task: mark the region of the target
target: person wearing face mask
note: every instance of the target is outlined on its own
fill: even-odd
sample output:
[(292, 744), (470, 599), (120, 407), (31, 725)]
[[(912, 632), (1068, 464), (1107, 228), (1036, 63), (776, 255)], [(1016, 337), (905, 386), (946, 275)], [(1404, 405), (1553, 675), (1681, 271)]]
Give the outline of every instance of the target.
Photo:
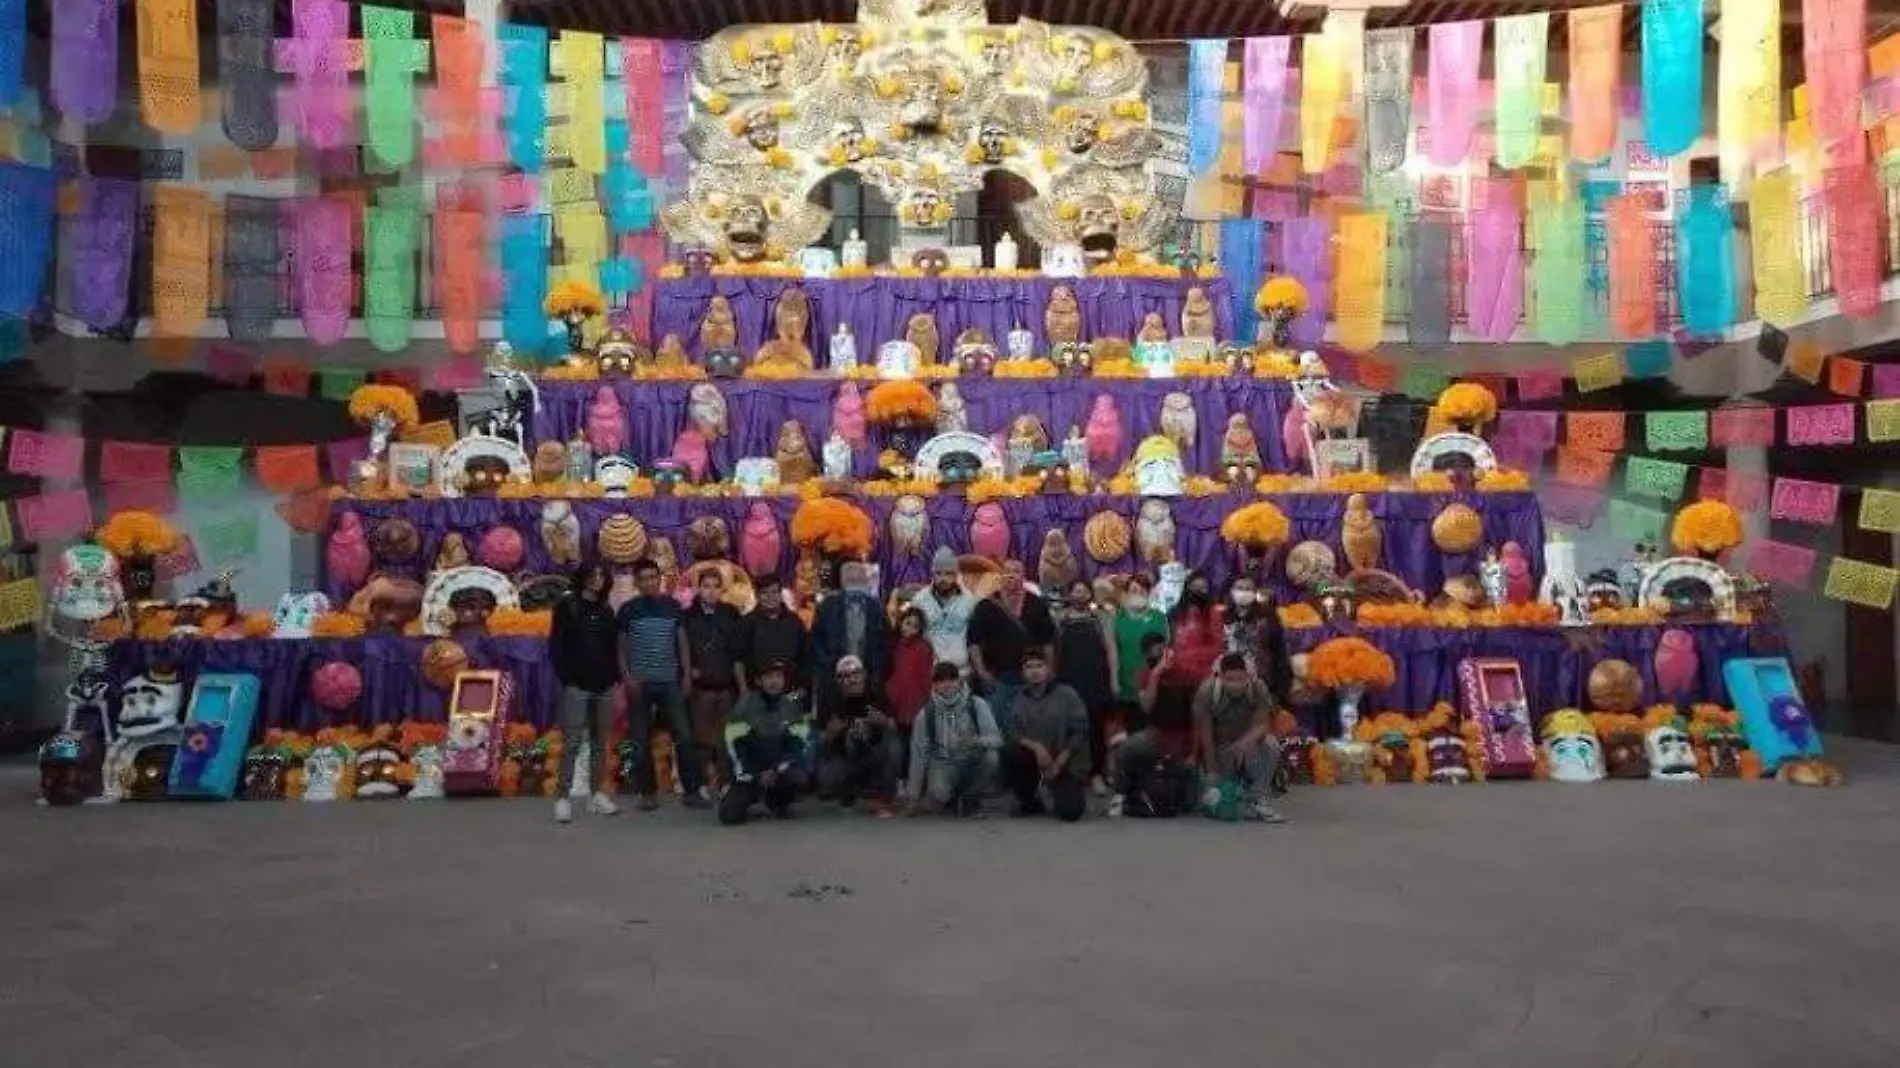
[[(1104, 614), (1097, 609), (1091, 584), (1079, 578), (1070, 583), (1056, 611), (1055, 680), (1076, 692), (1088, 714), (1091, 770), (1105, 767), (1105, 740), (1114, 702), (1114, 681), (1118, 675), (1115, 647)], [(1106, 791), (1099, 776), (1095, 781), (1099, 793)]]
[(932, 580), (929, 587), (915, 596), (910, 603), (924, 616), (925, 635), (930, 643), (935, 661), (947, 661), (966, 671), (968, 667), (967, 630), (979, 601), (961, 586), (956, 554), (947, 547), (938, 547), (932, 559)]
[(876, 596), (873, 572), (861, 562), (845, 563), (840, 570), (841, 592), (825, 597), (819, 606), (811, 629), (812, 677), (818, 689), (816, 710), (822, 715), (827, 703), (837, 700), (836, 666), (846, 656), (855, 656), (863, 663), (870, 678), (883, 679), (886, 672), (886, 657), (890, 648), (889, 623), (882, 604)]
[(754, 805), (762, 803), (778, 819), (790, 818), (792, 802), (805, 783), (805, 751), (811, 734), (802, 709), (786, 692), (789, 665), (782, 662), (767, 663), (758, 676), (754, 687), (736, 702), (724, 733), (725, 748), (734, 774), (717, 803), (719, 822), (731, 826), (746, 822)]
[(1225, 644), (1225, 613), (1214, 601), (1208, 576), (1198, 571), (1189, 571), (1181, 599), (1173, 608), (1169, 618), (1170, 644), (1174, 654), (1171, 663), (1172, 682), (1197, 686), (1212, 674)]
[(1143, 649), (1149, 638), (1158, 637), (1164, 645), (1169, 635), (1168, 621), (1164, 614), (1152, 606), (1153, 581), (1148, 576), (1137, 574), (1130, 579), (1113, 618), (1112, 631), (1116, 655), (1116, 695), (1128, 729), (1138, 729), (1144, 719), (1140, 709), (1141, 677), (1146, 664)]
[(1259, 588), (1254, 579), (1243, 575), (1235, 579), (1230, 589), (1226, 617), (1225, 652), (1239, 654), (1246, 658), (1258, 678), (1265, 682), (1277, 701), (1284, 706), (1288, 701), (1291, 678), (1284, 634), (1279, 620), (1277, 606), (1271, 594)]
[(906, 791), (908, 813), (918, 815), (926, 801), (937, 808), (964, 816), (982, 816), (982, 792), (993, 773), (1002, 740), (987, 702), (973, 693), (954, 663), (938, 662), (933, 671), (932, 696), (912, 730), (910, 776)]
[(1011, 706), (1022, 685), (1022, 659), (1031, 648), (1041, 650), (1046, 658), (1055, 636), (1053, 623), (1042, 597), (1030, 595), (1026, 587), (1024, 565), (1018, 560), (1005, 561), (999, 586), (995, 593), (978, 605), (972, 615), (967, 637), (972, 675), (981, 684), (997, 723), (1007, 729), (1011, 719)]
[(1243, 656), (1232, 652), (1221, 657), (1217, 675), (1203, 683), (1193, 699), (1194, 730), (1206, 783), (1231, 778), (1242, 787), (1248, 817), (1273, 824), (1286, 821), (1271, 803), (1272, 785), (1280, 759), (1279, 745), (1272, 731), (1272, 720), (1278, 705), (1269, 688), (1254, 675)]
[(1032, 649), (1023, 656), (1023, 688), (1016, 698), (1012, 728), (1000, 753), (1000, 773), (1004, 786), (1017, 797), (1017, 816), (1037, 816), (1051, 809), (1062, 822), (1079, 821), (1086, 808), (1086, 784), (1090, 768), (1088, 713), (1074, 689), (1053, 679), (1051, 666), (1042, 650)]
[(729, 762), (725, 759), (723, 743), (724, 729), (735, 700), (744, 689), (742, 620), (735, 609), (722, 601), (723, 579), (716, 570), (708, 570), (699, 575), (694, 588), (694, 604), (682, 615), (681, 626), (685, 640), (687, 700), (695, 741), (702, 753), (713, 757), (718, 773), (714, 786), (729, 777)]
[(1123, 815), (1130, 795), (1151, 788), (1141, 781), (1151, 768), (1164, 764), (1176, 773), (1176, 781), (1166, 791), (1177, 799), (1185, 794), (1183, 780), (1196, 767), (1197, 746), (1193, 728), (1193, 700), (1197, 686), (1180, 682), (1175, 667), (1176, 651), (1161, 634), (1149, 634), (1141, 644), (1140, 705), (1146, 723), (1139, 731), (1132, 731), (1114, 751), (1111, 773), (1112, 793), (1107, 811), (1111, 817)]

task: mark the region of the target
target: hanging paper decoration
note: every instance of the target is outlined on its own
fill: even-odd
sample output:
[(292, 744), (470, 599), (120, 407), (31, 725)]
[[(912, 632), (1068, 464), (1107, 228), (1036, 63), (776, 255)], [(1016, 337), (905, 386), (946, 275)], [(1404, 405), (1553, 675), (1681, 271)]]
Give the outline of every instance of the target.
[(1365, 54), (1365, 133), (1368, 166), (1375, 174), (1396, 170), (1405, 160), (1410, 129), (1412, 64), (1414, 32), (1410, 26), (1373, 31), (1367, 35)]
[(1865, 61), (1866, 0), (1802, 0), (1803, 67), (1808, 85), (1808, 125), (1829, 163), (1859, 163), (1865, 158), (1865, 141), (1861, 124)]
[(1351, 352), (1366, 352), (1377, 346), (1381, 339), (1385, 317), (1387, 216), (1381, 212), (1354, 212), (1339, 217), (1339, 246), (1336, 320), (1339, 344)]
[(1280, 145), (1291, 37), (1250, 38), (1245, 42), (1244, 59), (1244, 166), (1249, 174), (1261, 174), (1269, 167)]
[(1584, 217), (1582, 201), (1570, 197), (1543, 202), (1532, 210), (1531, 235), (1535, 251), (1533, 270), (1533, 324), (1538, 339), (1549, 345), (1569, 345), (1583, 335), (1584, 263)]
[(486, 66), (486, 38), (480, 25), (453, 16), (439, 15), (432, 16), (433, 56), (435, 91), (426, 98), (432, 118), (440, 125), (441, 133), (431, 164), (471, 167), (490, 162), (500, 162), (502, 154), (484, 147), (484, 135), (495, 110), (491, 99), (484, 95), (482, 83)]
[(1700, 135), (1702, 108), (1703, 49), (1703, 0), (1644, 0), (1642, 11), (1642, 72), (1644, 137), (1648, 150), (1661, 157), (1673, 156), (1687, 150)]
[(544, 165), (546, 150), (547, 104), (544, 94), (548, 60), (548, 30), (544, 27), (504, 23), (498, 29), (500, 45), (500, 79), (506, 91), (504, 114), (507, 120), (508, 161), (521, 171), (538, 172)]
[(1449, 293), (1450, 251), (1453, 222), (1438, 217), (1418, 217), (1410, 225), (1410, 249), (1408, 338), (1412, 343), (1439, 344), (1447, 342), (1450, 336), (1450, 304)]
[(26, 19), (25, 0), (0, 0), (0, 107), (13, 107), (19, 103), (24, 89), (22, 63), (26, 49)]
[(135, 181), (88, 176), (79, 180), (79, 208), (71, 230), (71, 254), (67, 267), (67, 282), (71, 294), (72, 314), (94, 330), (117, 329), (126, 318), (139, 202), (139, 184)]
[(1683, 328), (1692, 334), (1709, 335), (1725, 332), (1735, 319), (1735, 284), (1730, 246), (1732, 225), (1726, 190), (1718, 185), (1704, 184), (1690, 187), (1677, 220), (1678, 240), (1677, 258), (1678, 282)]
[(173, 185), (161, 185), (153, 191), (155, 214), (152, 261), (153, 336), (165, 338), (195, 338), (207, 312), (209, 288), (210, 220), (210, 198), (204, 191)]
[(1427, 136), (1429, 161), (1440, 166), (1451, 166), (1463, 162), (1469, 153), (1481, 106), (1478, 75), (1483, 43), (1484, 22), (1474, 21), (1435, 24), (1431, 28), (1428, 55), (1428, 119)]
[(415, 12), (366, 5), (360, 9), (365, 53), (365, 99), (369, 169), (383, 173), (398, 172), (415, 158), (417, 131), (414, 76), (428, 68), (429, 43), (413, 39)]
[(605, 103), (602, 89), (605, 76), (604, 41), (600, 34), (563, 30), (555, 47), (558, 51), (564, 86), (549, 90), (563, 92), (566, 98), (568, 156), (585, 173), (597, 175), (606, 173), (605, 126)]
[(479, 347), (479, 324), (483, 303), (487, 226), (479, 190), (460, 190), (451, 186), (438, 187), (433, 223), (434, 228), (433, 257), (436, 294), (450, 350), (457, 353), (471, 353)]
[(1310, 174), (1323, 173), (1327, 168), (1339, 108), (1344, 73), (1336, 51), (1336, 40), (1326, 33), (1301, 36), (1301, 95), (1299, 119), (1303, 170)]
[(277, 200), (229, 195), (225, 200), (223, 271), (223, 299), (227, 328), (233, 340), (262, 341), (271, 337), (278, 310), (281, 281), (280, 219)]
[(663, 142), (664, 184), (656, 193), (659, 203), (668, 203), (686, 196), (692, 162), (680, 136), (692, 121), (689, 89), (694, 47), (689, 41), (665, 41), (663, 47), (661, 67), (665, 132)]
[(278, 70), (293, 74), (288, 99), (300, 140), (313, 149), (323, 150), (345, 146), (354, 140), (354, 105), (348, 72), (360, 65), (360, 55), (348, 40), (349, 10), (341, 0), (295, 0), (292, 12), (293, 38), (275, 41), (274, 56)]
[(1509, 182), (1495, 182), (1483, 206), (1471, 214), (1467, 262), (1466, 304), (1468, 329), (1485, 340), (1500, 341), (1508, 340), (1522, 316), (1522, 261), (1519, 212), (1511, 197)]
[(1747, 163), (1778, 156), (1781, 131), (1780, 0), (1721, 0), (1718, 70), (1718, 148), (1723, 178), (1732, 181), (1744, 174)]
[(1570, 156), (1579, 161), (1597, 161), (1609, 156), (1616, 144), (1618, 130), (1622, 5), (1611, 5), (1573, 10), (1568, 13)]
[(1281, 228), (1282, 240), (1281, 257), (1287, 272), (1302, 283), (1308, 295), (1308, 310), (1291, 324), (1291, 339), (1306, 346), (1316, 344), (1323, 338), (1330, 307), (1332, 266), (1331, 247), (1331, 219), (1321, 216), (1288, 220)]
[(1891, 606), (1900, 583), (1900, 570), (1838, 556), (1831, 560), (1824, 582), (1823, 595), (1830, 598), (1885, 613)]
[(1794, 175), (1784, 167), (1755, 178), (1749, 194), (1756, 315), (1767, 323), (1786, 325), (1798, 319), (1806, 309), (1805, 271)]
[(1624, 194), (1612, 198), (1608, 207), (1608, 228), (1610, 248), (1610, 306), (1613, 326), (1618, 336), (1646, 338), (1656, 333), (1656, 298), (1653, 240), (1643, 198), (1636, 194)]
[(274, 144), (278, 135), (275, 80), (273, 68), (274, 3), (270, 0), (217, 0), (219, 87), (222, 100), (222, 126), (229, 141), (246, 150), (261, 150)]
[(1827, 169), (1825, 181), (1828, 214), (1830, 269), (1843, 314), (1865, 316), (1873, 314), (1879, 306), (1883, 259), (1880, 245), (1882, 224), (1881, 194), (1870, 162)]
[(503, 215), (499, 220), (499, 256), (502, 269), (503, 300), (502, 317), (503, 336), (520, 354), (531, 355), (541, 352), (548, 339), (548, 321), (542, 309), (548, 280), (546, 217), (538, 215)]
[(664, 174), (665, 106), (664, 80), (662, 70), (664, 51), (662, 42), (648, 38), (622, 38), (620, 45), (627, 103), (627, 125), (631, 141), (632, 163), (639, 173), (649, 179), (660, 177)]
[(0, 315), (20, 318), (35, 308), (43, 291), (49, 261), (56, 202), (56, 177), (52, 171), (10, 162), (0, 162)]
[(1229, 41), (1223, 38), (1194, 40), (1189, 42), (1188, 124), (1189, 128), (1188, 167), (1190, 174), (1200, 174), (1215, 165), (1219, 152), (1220, 121), (1219, 108)]
[(1546, 67), (1548, 12), (1497, 18), (1495, 25), (1496, 38), (1495, 53), (1496, 160), (1499, 166), (1514, 169), (1527, 165), (1536, 154), (1541, 125), (1543, 90)]
[(1229, 219), (1221, 221), (1219, 257), (1222, 269), (1232, 289), (1235, 330), (1234, 337), (1244, 343), (1256, 338), (1258, 322), (1253, 296), (1264, 279), (1263, 259), (1265, 231), (1263, 221), (1252, 219)]
[(65, 0), (51, 5), (51, 58), (48, 68), (52, 104), (65, 118), (88, 124), (102, 122), (111, 116), (118, 93), (119, 0)]
[(141, 116), (146, 124), (164, 133), (187, 134), (195, 132), (202, 120), (199, 93), (199, 63), (196, 0), (138, 0), (137, 11)]
[(339, 195), (305, 197), (296, 204), (296, 268), (302, 323), (309, 340), (321, 345), (333, 344), (345, 335), (352, 305), (353, 203)]
[(419, 213), (414, 203), (387, 203), (367, 209), (365, 223), (364, 319), (369, 340), (382, 352), (398, 352), (409, 343), (415, 310), (415, 259)]

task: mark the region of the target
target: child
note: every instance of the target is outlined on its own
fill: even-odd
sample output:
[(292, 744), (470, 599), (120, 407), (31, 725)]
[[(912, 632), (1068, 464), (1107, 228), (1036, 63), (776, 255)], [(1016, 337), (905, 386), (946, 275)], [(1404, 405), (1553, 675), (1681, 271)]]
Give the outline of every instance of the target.
[(923, 611), (914, 605), (905, 608), (899, 615), (890, 666), (890, 675), (884, 687), (891, 715), (896, 723), (902, 744), (903, 758), (900, 780), (908, 779), (911, 725), (931, 696), (931, 678), (935, 657), (931, 643), (926, 635), (927, 623)]

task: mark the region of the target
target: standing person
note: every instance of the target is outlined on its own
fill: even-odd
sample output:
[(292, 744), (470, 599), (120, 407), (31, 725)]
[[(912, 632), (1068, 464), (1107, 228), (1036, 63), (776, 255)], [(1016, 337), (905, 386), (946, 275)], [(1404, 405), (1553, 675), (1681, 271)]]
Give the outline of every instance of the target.
[(965, 816), (981, 816), (981, 792), (994, 771), (997, 753), (1002, 740), (986, 700), (974, 694), (954, 664), (940, 661), (933, 670), (932, 698), (913, 727), (907, 802), (909, 811), (915, 815), (926, 798), (936, 807)]
[(1225, 614), (1213, 598), (1210, 581), (1204, 573), (1196, 570), (1188, 572), (1181, 599), (1174, 607), (1169, 617), (1170, 646), (1174, 654), (1171, 663), (1172, 681), (1197, 687), (1214, 673), (1216, 664), (1225, 649)]
[(642, 812), (658, 808), (656, 775), (650, 737), (658, 719), (663, 718), (680, 756), (677, 763), (686, 806), (698, 808), (710, 807), (710, 797), (704, 786), (685, 699), (684, 671), (688, 658), (679, 603), (661, 592), (660, 568), (653, 560), (643, 558), (633, 565), (636, 595), (622, 606), (617, 617), (619, 662), (628, 697), (628, 740), (639, 748), (634, 767)]
[(837, 665), (844, 656), (855, 656), (863, 663), (871, 677), (882, 678), (885, 670), (884, 657), (889, 645), (889, 626), (883, 606), (876, 595), (871, 571), (862, 562), (845, 563), (840, 570), (841, 592), (825, 597), (818, 607), (811, 631), (811, 677), (817, 689), (815, 708), (822, 714), (825, 703), (836, 696), (835, 675)]
[(754, 686), (736, 702), (725, 732), (725, 744), (734, 774), (718, 801), (718, 820), (726, 826), (745, 823), (754, 804), (763, 803), (776, 818), (785, 819), (792, 815), (791, 806), (799, 789), (804, 786), (805, 749), (810, 729), (800, 705), (786, 692), (790, 666), (780, 661), (764, 664)]
[(682, 625), (686, 651), (684, 664), (689, 710), (696, 745), (702, 761), (711, 765), (720, 782), (729, 775), (729, 762), (724, 755), (724, 729), (735, 701), (745, 688), (743, 627), (737, 611), (722, 600), (723, 578), (718, 571), (709, 569), (697, 576), (692, 607), (683, 614)]
[(782, 581), (777, 574), (767, 574), (755, 580), (756, 605), (743, 618), (741, 641), (743, 652), (742, 661), (748, 686), (757, 678), (767, 664), (776, 662), (788, 665), (787, 693), (797, 693), (809, 690), (809, 681), (802, 666), (808, 658), (809, 640), (804, 622), (787, 607)]
[(1279, 620), (1277, 604), (1269, 591), (1260, 589), (1253, 578), (1243, 575), (1234, 580), (1229, 592), (1226, 610), (1226, 652), (1245, 656), (1259, 680), (1265, 682), (1279, 704), (1285, 707), (1290, 697), (1291, 673), (1283, 629)]
[(1204, 767), (1212, 779), (1232, 778), (1242, 786), (1247, 805), (1246, 812), (1250, 818), (1274, 824), (1286, 821), (1271, 803), (1272, 785), (1281, 755), (1272, 730), (1272, 718), (1278, 706), (1268, 686), (1251, 672), (1243, 655), (1229, 652), (1220, 659), (1217, 675), (1203, 683), (1193, 699), (1193, 716)]
[(1166, 615), (1152, 605), (1153, 581), (1148, 575), (1137, 574), (1130, 579), (1113, 618), (1112, 629), (1116, 655), (1117, 677), (1116, 697), (1123, 715), (1125, 729), (1131, 732), (1139, 729), (1146, 720), (1140, 705), (1143, 671), (1148, 667), (1143, 650), (1149, 638), (1158, 638), (1164, 646), (1170, 634)]
[(947, 661), (968, 672), (967, 630), (979, 601), (961, 586), (956, 554), (947, 547), (938, 547), (932, 559), (932, 580), (929, 587), (915, 596), (911, 603), (924, 615), (926, 636), (933, 650), (934, 661)]
[(972, 675), (982, 687), (998, 726), (1008, 727), (1012, 703), (1022, 684), (1021, 670), (1023, 655), (1032, 648), (1039, 648), (1047, 659), (1054, 640), (1054, 626), (1042, 597), (1030, 595), (1026, 589), (1024, 565), (1016, 559), (1004, 562), (1000, 583), (996, 591), (973, 610), (967, 635)]
[(1096, 772), (1095, 786), (1103, 790), (1100, 772), (1105, 766), (1105, 745), (1114, 702), (1115, 681), (1118, 675), (1115, 647), (1103, 614), (1097, 610), (1091, 584), (1078, 578), (1069, 584), (1065, 598), (1056, 611), (1055, 680), (1071, 688), (1081, 700), (1088, 716), (1090, 753), (1089, 767)]
[(1047, 788), (1054, 814), (1063, 822), (1077, 822), (1086, 810), (1086, 789), (1090, 768), (1089, 718), (1083, 702), (1072, 687), (1054, 680), (1051, 666), (1043, 650), (1031, 648), (1023, 657), (1023, 688), (1016, 698), (1014, 724), (1000, 753), (1000, 772), (1004, 786), (1016, 796), (1019, 816), (1036, 816), (1046, 811), (1041, 792)]
[(883, 688), (900, 741), (900, 778), (908, 779), (911, 726), (931, 696), (932, 672), (935, 662), (934, 651), (926, 635), (926, 616), (914, 605), (905, 608), (898, 616), (888, 678)]
[(562, 684), (561, 725), (566, 744), (561, 749), (554, 818), (561, 824), (572, 821), (571, 789), (581, 740), (586, 739), (590, 748), (590, 782), (594, 788), (587, 805), (590, 814), (613, 815), (620, 810), (605, 790), (609, 758), (608, 733), (613, 718), (612, 693), (620, 678), (616, 645), (617, 629), (615, 615), (605, 602), (610, 580), (601, 563), (586, 563), (577, 570), (572, 593), (555, 605), (548, 651), (556, 676)]
[(864, 663), (849, 655), (839, 661), (836, 671), (838, 696), (819, 719), (823, 750), (820, 768), (820, 791), (836, 795), (842, 808), (853, 808), (863, 791), (872, 791), (872, 813), (879, 818), (891, 817), (901, 759), (896, 725), (867, 675)]

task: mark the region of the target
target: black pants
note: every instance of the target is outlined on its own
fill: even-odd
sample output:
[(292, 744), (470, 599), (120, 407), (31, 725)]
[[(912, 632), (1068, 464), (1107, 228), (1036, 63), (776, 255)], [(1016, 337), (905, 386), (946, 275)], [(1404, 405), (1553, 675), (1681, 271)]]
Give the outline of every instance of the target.
[[(1034, 752), (1018, 743), (1004, 746), (1000, 754), (1000, 774), (1006, 789), (1014, 794), (1023, 813), (1032, 814), (1044, 811), (1039, 794), (1042, 781)], [(1048, 782), (1052, 798), (1054, 814), (1063, 822), (1077, 822), (1086, 811), (1086, 785), (1080, 778), (1066, 771)]]
[(779, 774), (771, 787), (765, 787), (754, 779), (732, 782), (720, 800), (717, 812), (720, 823), (726, 825), (738, 825), (746, 822), (754, 804), (762, 803), (775, 816), (783, 817), (789, 814), (792, 803), (803, 782), (803, 775), (794, 767)]

